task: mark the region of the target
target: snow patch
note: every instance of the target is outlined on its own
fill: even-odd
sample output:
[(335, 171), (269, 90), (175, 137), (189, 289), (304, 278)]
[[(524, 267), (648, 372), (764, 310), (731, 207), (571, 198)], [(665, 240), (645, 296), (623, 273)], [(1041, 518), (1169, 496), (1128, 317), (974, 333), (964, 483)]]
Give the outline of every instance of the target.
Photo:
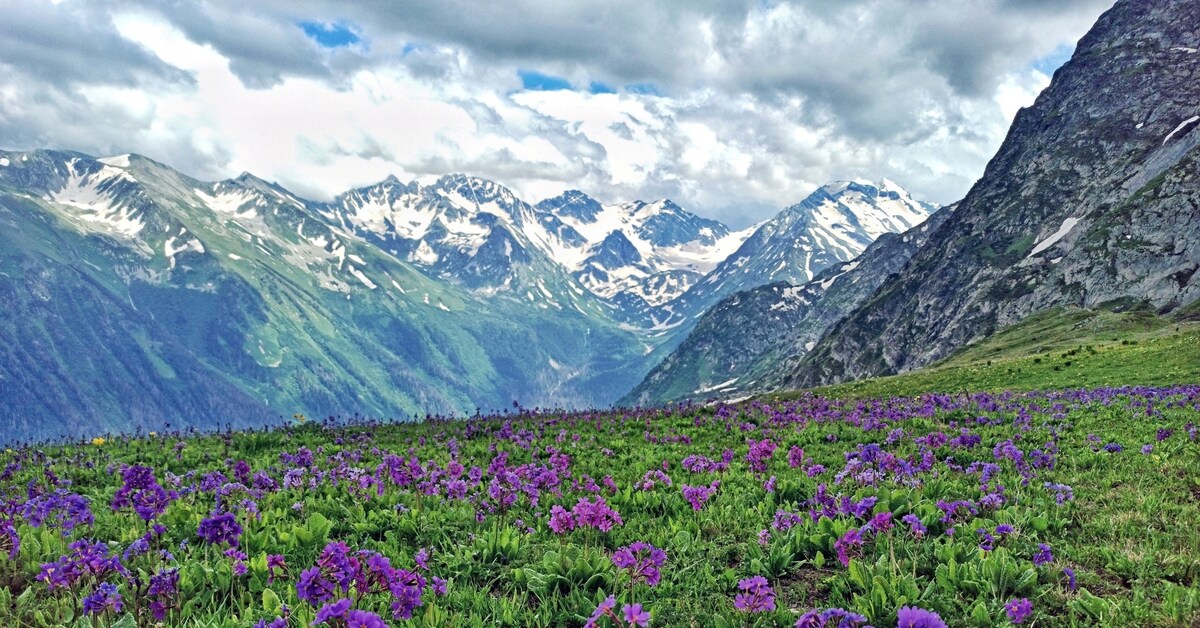
[(1200, 114), (1189, 118), (1180, 123), (1180, 124), (1165, 137), (1162, 143), (1164, 145), (1177, 133), (1186, 127), (1200, 120)]
[(6, 167), (10, 165), (10, 163), (9, 159), (5, 157), (6, 158), (0, 158), (0, 167)]
[(128, 168), (130, 165), (130, 154), (126, 154), (122, 155), (118, 155), (96, 159), (101, 163), (119, 168)]
[(377, 286), (361, 271), (357, 268), (351, 265), (349, 267), (349, 272), (369, 289), (374, 290)]
[(724, 382), (714, 385), (706, 387), (702, 387), (695, 390), (692, 394), (702, 394), (723, 389), (728, 388), (737, 382), (738, 378), (735, 377)]
[(1027, 259), (1039, 254), (1053, 245), (1057, 242), (1073, 229), (1078, 223), (1080, 219), (1073, 217), (1067, 217), (1057, 231), (1041, 242), (1036, 245), (1031, 252), (1027, 255)]

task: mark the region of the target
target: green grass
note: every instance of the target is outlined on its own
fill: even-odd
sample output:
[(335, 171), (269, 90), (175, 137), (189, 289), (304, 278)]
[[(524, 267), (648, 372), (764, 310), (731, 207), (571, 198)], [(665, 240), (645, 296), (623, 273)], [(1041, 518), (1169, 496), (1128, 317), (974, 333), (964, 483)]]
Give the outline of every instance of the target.
[[(868, 379), (816, 389), (817, 394), (836, 397), (868, 397), (908, 396), (925, 392), (941, 392), (1019, 390), (1049, 390), (1080, 387), (1138, 385), (1153, 386), (1200, 382), (1200, 321), (1183, 320), (1194, 314), (1187, 310), (1170, 319), (1144, 310), (1125, 312), (1056, 309), (1035, 316), (965, 348), (947, 358), (924, 369), (895, 376)], [(789, 399), (802, 392), (765, 395), (765, 399)]]

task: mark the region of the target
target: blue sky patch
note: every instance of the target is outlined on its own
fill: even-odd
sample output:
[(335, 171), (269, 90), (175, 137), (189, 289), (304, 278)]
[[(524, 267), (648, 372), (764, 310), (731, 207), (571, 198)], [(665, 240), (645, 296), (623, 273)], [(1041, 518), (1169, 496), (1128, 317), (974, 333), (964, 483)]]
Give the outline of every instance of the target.
[(299, 25), (308, 37), (315, 41), (319, 45), (326, 48), (346, 47), (360, 42), (361, 38), (356, 34), (349, 24), (342, 22), (334, 23), (308, 22), (300, 22)]
[(589, 84), (588, 91), (593, 94), (609, 94), (616, 93), (616, 89), (610, 85), (597, 81), (593, 81)]
[(1049, 76), (1057, 69), (1067, 62), (1070, 58), (1074, 50), (1074, 46), (1065, 44), (1059, 46), (1051, 53), (1033, 62), (1033, 68)]
[(524, 89), (535, 91), (544, 91), (567, 90), (573, 89), (571, 85), (566, 79), (529, 70), (519, 70), (517, 75), (521, 78)]

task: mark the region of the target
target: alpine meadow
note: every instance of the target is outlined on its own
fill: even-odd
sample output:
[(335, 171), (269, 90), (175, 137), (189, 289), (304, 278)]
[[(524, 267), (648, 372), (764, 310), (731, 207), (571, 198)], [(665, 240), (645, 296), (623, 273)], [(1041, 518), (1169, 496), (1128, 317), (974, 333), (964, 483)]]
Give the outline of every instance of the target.
[(347, 0), (15, 1), (0, 8), (0, 626), (36, 628), (567, 627), (923, 628), (1015, 626), (1200, 626), (1200, 3), (1188, 0), (908, 3), (899, 0), (672, 2), (522, 0), (512, 3)]

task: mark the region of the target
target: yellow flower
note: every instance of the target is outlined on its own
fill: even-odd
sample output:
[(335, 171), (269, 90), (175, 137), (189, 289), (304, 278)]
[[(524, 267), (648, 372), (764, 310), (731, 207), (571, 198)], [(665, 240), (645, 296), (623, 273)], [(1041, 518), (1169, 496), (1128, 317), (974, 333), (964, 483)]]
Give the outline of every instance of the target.
[(157, 437), (157, 432), (153, 431), (151, 431), (147, 434), (151, 437)]
[(103, 445), (106, 441), (107, 440), (101, 437), (95, 437), (90, 441), (94, 445), (99, 446)]

